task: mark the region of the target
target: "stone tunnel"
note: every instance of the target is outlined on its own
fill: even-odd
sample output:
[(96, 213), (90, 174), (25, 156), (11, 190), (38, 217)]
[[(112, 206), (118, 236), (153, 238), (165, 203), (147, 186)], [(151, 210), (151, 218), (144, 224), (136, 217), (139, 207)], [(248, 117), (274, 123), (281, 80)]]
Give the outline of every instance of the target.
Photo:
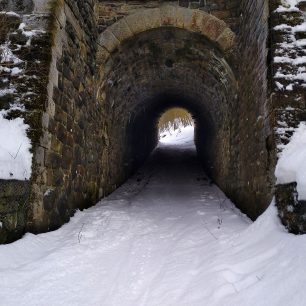
[[(295, 12), (276, 10), (283, 3), (278, 0), (217, 0), (141, 1), (73, 0), (29, 1), (4, 1), (0, 6), (1, 11), (12, 11), (17, 14), (2, 14), (2, 22), (13, 21), (0, 35), (2, 44), (23, 46), (17, 55), (27, 64), (23, 67), (24, 75), (9, 81), (17, 87), (13, 98), (21, 98), (24, 104), (25, 112), (8, 111), (8, 119), (21, 117), (29, 127), (28, 136), (32, 145), (32, 172), (29, 180), (0, 180), (0, 242), (14, 241), (28, 231), (38, 233), (56, 229), (69, 220), (76, 210), (87, 208), (116, 189), (142, 165), (157, 144), (157, 123), (161, 114), (171, 107), (183, 107), (191, 113), (195, 121), (195, 142), (199, 158), (210, 177), (243, 212), (254, 220), (269, 206), (274, 196), (283, 223), (292, 233), (306, 232), (304, 201), (298, 201), (295, 182), (285, 185), (276, 185), (274, 172), (280, 145), (289, 141), (291, 135), (289, 127), (297, 127), (305, 118), (305, 87), (302, 80), (297, 80), (292, 88), (287, 78), (279, 76), (278, 71), (294, 74), (297, 68), (272, 59), (278, 55), (281, 42), (288, 41), (288, 32), (277, 26), (285, 22), (292, 24), (304, 23), (303, 6)], [(37, 32), (29, 44), (20, 30), (20, 23)], [(24, 99), (24, 87), (18, 85), (26, 79), (26, 87), (31, 93), (30, 98)], [(279, 133), (278, 127), (285, 122), (289, 128), (283, 134)], [(295, 209), (288, 211), (288, 204), (293, 204)]]

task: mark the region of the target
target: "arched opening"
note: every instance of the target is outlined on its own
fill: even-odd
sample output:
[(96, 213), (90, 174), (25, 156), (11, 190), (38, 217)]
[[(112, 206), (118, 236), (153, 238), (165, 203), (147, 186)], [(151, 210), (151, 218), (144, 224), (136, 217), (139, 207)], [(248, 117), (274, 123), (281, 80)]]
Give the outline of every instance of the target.
[(226, 54), (217, 43), (200, 34), (176, 27), (156, 27), (135, 35), (118, 45), (105, 62), (99, 89), (99, 100), (105, 110), (105, 127), (108, 137), (105, 141), (105, 153), (108, 157), (107, 163), (103, 164), (104, 174), (104, 183), (114, 189), (135, 171), (146, 159), (158, 143), (157, 123), (161, 115), (168, 109), (172, 107), (183, 107), (191, 113), (195, 122), (195, 142), (199, 158), (202, 162), (208, 174), (221, 186), (225, 186), (227, 181), (232, 174), (230, 169), (233, 162), (230, 147), (232, 142), (230, 130), (234, 123), (232, 113), (235, 109), (237, 98), (237, 90), (236, 81), (233, 70), (230, 65), (231, 55)]
[(180, 139), (176, 139), (181, 133), (186, 134), (188, 129), (188, 138), (192, 139), (193, 144), (194, 142), (194, 121), (191, 114), (187, 110), (183, 108), (170, 108), (162, 114), (159, 118), (157, 127), (158, 131), (159, 143), (172, 143)]
[(131, 118), (127, 130), (127, 134), (125, 148), (128, 148), (125, 152), (126, 159), (125, 163), (129, 166), (129, 174), (133, 173), (146, 159), (153, 149), (157, 146), (159, 138), (158, 131), (158, 123), (161, 116), (168, 110), (174, 107), (178, 107), (186, 109), (191, 115), (194, 121), (195, 129), (195, 141), (199, 155), (207, 172), (210, 173), (211, 165), (213, 157), (213, 152), (209, 153), (208, 148), (212, 146), (212, 142), (214, 137), (214, 128), (213, 120), (205, 110), (201, 110), (199, 106), (199, 102), (190, 98), (175, 94), (166, 94), (158, 95), (147, 102), (150, 107), (144, 109)]

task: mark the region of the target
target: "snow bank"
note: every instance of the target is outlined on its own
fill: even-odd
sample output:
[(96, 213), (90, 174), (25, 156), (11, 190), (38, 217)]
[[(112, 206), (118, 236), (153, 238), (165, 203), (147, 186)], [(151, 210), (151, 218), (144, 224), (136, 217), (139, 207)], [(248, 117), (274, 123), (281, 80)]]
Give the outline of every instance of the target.
[[(274, 78), (278, 79), (276, 85), (279, 90), (286, 90), (290, 91), (293, 90), (294, 86), (299, 86), (306, 87), (306, 82), (305, 57), (301, 56), (303, 48), (305, 45), (305, 39), (299, 38), (295, 35), (300, 32), (304, 32), (306, 29), (306, 17), (305, 20), (301, 24), (295, 25), (290, 25), (285, 23), (275, 26), (274, 30), (287, 32), (286, 37), (282, 43), (278, 43), (278, 47), (276, 50), (276, 55), (274, 58), (274, 63), (287, 63), (291, 65), (290, 73), (288, 73), (287, 68), (283, 69), (279, 67), (275, 74)], [(280, 13), (287, 13), (300, 12), (298, 5), (304, 0), (283, 0), (280, 6), (274, 11)], [(280, 82), (280, 78), (290, 82), (290, 84), (285, 87)]]
[(27, 126), (22, 118), (18, 118), (13, 120), (8, 120), (4, 118), (4, 114), (3, 110), (0, 114), (0, 179), (9, 179), (26, 180), (30, 178), (31, 174), (32, 153), (30, 153), (31, 144), (26, 134)]
[(5, 15), (9, 16), (20, 17), (20, 15), (12, 11), (0, 11), (0, 15)]
[[(27, 136), (26, 132), (29, 126), (25, 124), (23, 118), (17, 118), (13, 120), (8, 120), (4, 117), (11, 111), (17, 109), (24, 112), (25, 108), (22, 102), (24, 97), (26, 97), (29, 93), (20, 94), (17, 90), (14, 84), (10, 82), (9, 75), (14, 76), (25, 77), (24, 72), (25, 63), (16, 55), (16, 51), (20, 50), (21, 46), (17, 45), (17, 47), (8, 40), (4, 44), (0, 45), (0, 52), (1, 56), (0, 67), (0, 72), (4, 72), (7, 77), (2, 79), (5, 86), (0, 90), (0, 97), (11, 95), (9, 103), (9, 108), (5, 110), (0, 110), (0, 179), (5, 179), (28, 180), (31, 176), (32, 153), (30, 153), (31, 143)], [(19, 29), (28, 39), (26, 45), (30, 46), (32, 37), (43, 32), (42, 30), (34, 30), (26, 31), (26, 24), (21, 22)], [(21, 17), (13, 12), (0, 12), (0, 14), (13, 15), (11, 16)]]
[(297, 182), (297, 191), (299, 196), (299, 200), (306, 200), (306, 123), (302, 122), (296, 130), (292, 137), (290, 141), (284, 148), (280, 156), (276, 167), (275, 174), (278, 184), (285, 184), (295, 182)]
[(171, 145), (176, 145), (191, 144), (193, 143), (194, 135), (194, 126), (187, 126), (185, 127), (181, 125), (178, 129), (174, 129), (172, 128), (160, 134), (160, 141), (159, 139), (160, 144)]
[[(167, 155), (167, 146), (173, 160), (154, 168), (147, 167), (96, 206), (75, 214), (71, 221), (55, 231), (38, 235), (26, 234), (24, 238), (11, 244), (0, 246), (0, 304), (7, 306), (52, 306), (56, 305), (75, 306), (201, 306), (205, 305), (212, 306), (303, 306), (306, 300), (306, 268), (305, 264), (306, 244), (306, 235), (297, 236), (289, 234), (280, 223), (274, 203), (253, 223), (239, 212), (217, 187), (208, 183), (199, 165), (185, 156), (189, 154), (185, 148), (186, 143), (193, 143), (192, 126), (163, 138), (164, 143), (157, 149)], [(173, 156), (174, 142), (177, 153)], [(139, 184), (139, 176), (143, 182)]]

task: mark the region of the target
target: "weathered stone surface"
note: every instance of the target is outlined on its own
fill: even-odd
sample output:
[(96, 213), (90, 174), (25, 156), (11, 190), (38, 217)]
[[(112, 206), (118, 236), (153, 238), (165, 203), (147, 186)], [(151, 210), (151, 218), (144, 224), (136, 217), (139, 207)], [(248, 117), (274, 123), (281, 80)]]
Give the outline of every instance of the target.
[(24, 233), (27, 220), (26, 219), (26, 212), (29, 201), (30, 188), (30, 184), (28, 181), (0, 180), (0, 243), (7, 243), (15, 240), (21, 237)]
[(12, 0), (2, 0), (0, 4), (0, 11), (11, 11), (25, 13), (29, 13), (33, 11), (34, 7), (34, 1), (32, 0), (18, 0), (20, 1)]
[(229, 28), (226, 28), (220, 35), (217, 39), (217, 42), (221, 49), (221, 50), (225, 51), (230, 50), (235, 43), (235, 40), (236, 38), (232, 31), (229, 30)]
[(131, 31), (124, 18), (118, 22), (113, 25), (114, 26), (109, 27), (109, 29), (116, 38), (121, 42), (127, 39), (133, 35), (133, 34)]
[(104, 47), (107, 51), (111, 53), (113, 51), (119, 46), (120, 42), (118, 38), (113, 34), (111, 30), (108, 29), (103, 32), (103, 33), (100, 37), (98, 42), (100, 46)]
[[(306, 55), (306, 47), (296, 45), (297, 40), (303, 38), (303, 34), (291, 32), (290, 30), (278, 26), (284, 24), (291, 26), (296, 26), (305, 22), (305, 15), (303, 12), (303, 4), (300, 11), (288, 12), (289, 11), (280, 12), (276, 10), (277, 6), (284, 4), (279, 0), (269, 1), (270, 9), (270, 23), (271, 27), (270, 38), (269, 71), (271, 75), (270, 85), (272, 94), (269, 100), (269, 106), (272, 111), (270, 117), (274, 128), (273, 163), (276, 163), (276, 157), (283, 145), (285, 145), (289, 142), (295, 128), (299, 125), (300, 121), (305, 121), (306, 117), (305, 88), (306, 84), (305, 80), (300, 79), (294, 80), (294, 76), (298, 76), (303, 69), (305, 65), (297, 65), (290, 63), (284, 63), (272, 60), (276, 57), (284, 57), (289, 59), (293, 59)], [(298, 201), (298, 197), (294, 183), (283, 186), (276, 186), (276, 204), (278, 208), (280, 217), (283, 223), (291, 232), (298, 233), (306, 233), (306, 222), (305, 213), (306, 205), (305, 201)], [(289, 48), (288, 47), (291, 43), (293, 47)], [(290, 76), (288, 79), (286, 75)]]
[(292, 184), (280, 185), (276, 186), (276, 202), (279, 212), (280, 217), (283, 223), (290, 232), (297, 234), (304, 234), (306, 231), (306, 201), (298, 201), (298, 194), (296, 190), (296, 183), (290, 183)]

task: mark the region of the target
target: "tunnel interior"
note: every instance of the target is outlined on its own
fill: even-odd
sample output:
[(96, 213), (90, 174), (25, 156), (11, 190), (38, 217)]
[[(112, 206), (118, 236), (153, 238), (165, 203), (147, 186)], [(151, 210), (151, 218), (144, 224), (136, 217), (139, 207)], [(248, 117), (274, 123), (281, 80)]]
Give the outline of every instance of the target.
[[(131, 119), (127, 127), (125, 147), (125, 164), (130, 166), (131, 173), (140, 166), (141, 166), (148, 156), (158, 143), (159, 135), (158, 123), (161, 116), (170, 109), (179, 107), (187, 110), (191, 115), (193, 119), (195, 127), (196, 135), (200, 135), (198, 141), (205, 150), (202, 153), (202, 157), (203, 165), (208, 173), (211, 166), (213, 152), (209, 150), (209, 149), (215, 135), (214, 127), (212, 119), (209, 115), (210, 114), (198, 108), (199, 103), (191, 98), (173, 93), (162, 93), (145, 102), (149, 107), (137, 112)], [(197, 149), (201, 149), (199, 145)]]
[(129, 177), (146, 159), (158, 143), (157, 125), (159, 117), (168, 109), (172, 107), (182, 107), (191, 113), (195, 123), (195, 142), (199, 158), (202, 162), (207, 174), (221, 187), (231, 175), (230, 168), (233, 163), (231, 148), (231, 127), (233, 123), (232, 112), (236, 110), (237, 98), (237, 84), (234, 71), (231, 66), (231, 54), (224, 54), (217, 45), (207, 39), (202, 35), (182, 29), (170, 27), (162, 27), (141, 33), (126, 41), (116, 49), (106, 63), (104, 76), (99, 89), (100, 95), (99, 99), (105, 110), (105, 128), (109, 137), (107, 142), (106, 150), (111, 153), (113, 159), (103, 166), (108, 172), (108, 183), (115, 185)]

